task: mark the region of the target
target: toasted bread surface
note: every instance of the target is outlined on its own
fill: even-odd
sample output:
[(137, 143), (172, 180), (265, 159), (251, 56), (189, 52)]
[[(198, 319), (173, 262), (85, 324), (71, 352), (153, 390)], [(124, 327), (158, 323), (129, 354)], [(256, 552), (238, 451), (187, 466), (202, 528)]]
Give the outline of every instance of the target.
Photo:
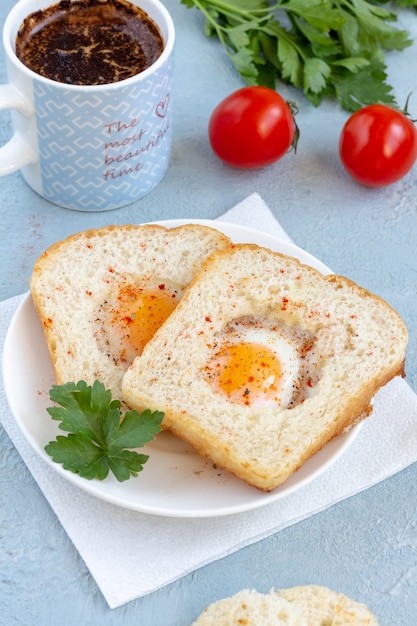
[(304, 617), (301, 610), (298, 606), (275, 593), (263, 594), (251, 589), (244, 589), (231, 597), (222, 599), (208, 606), (192, 625), (195, 626), (310, 626)]
[(309, 626), (321, 626), (328, 623), (332, 626), (378, 626), (376, 618), (365, 604), (355, 601), (344, 594), (319, 585), (309, 584), (280, 590), (277, 592), (279, 596), (302, 609), (302, 613), (306, 616)]
[[(169, 229), (162, 225), (115, 225), (81, 232), (53, 245), (37, 260), (30, 281), (30, 288), (35, 307), (43, 327), (53, 366), (57, 383), (74, 382), (83, 379), (89, 384), (98, 379), (113, 391), (113, 398), (121, 399), (121, 378), (134, 356), (143, 348), (139, 340), (140, 336), (153, 333), (181, 298), (184, 289), (199, 270), (205, 258), (215, 250), (230, 245), (230, 239), (211, 227), (190, 224)], [(162, 293), (165, 298), (164, 310), (154, 307), (152, 299), (157, 300)], [(140, 305), (148, 319), (135, 319), (139, 314), (135, 307)], [(146, 302), (141, 300), (142, 294), (147, 294)]]
[(192, 626), (239, 626), (243, 624), (247, 626), (269, 626), (273, 625), (292, 626), (379, 626), (376, 618), (366, 605), (356, 601), (341, 593), (332, 590), (326, 587), (312, 584), (308, 584), (288, 589), (272, 590), (268, 594), (263, 594), (250, 589), (241, 590), (233, 596), (219, 600), (208, 606), (194, 622)]
[[(128, 405), (139, 409), (147, 407), (165, 412), (163, 426), (191, 444), (198, 451), (251, 485), (268, 492), (285, 482), (290, 475), (328, 442), (370, 413), (372, 399), (378, 389), (395, 376), (403, 374), (408, 334), (402, 319), (385, 301), (343, 277), (332, 275), (326, 276), (290, 257), (250, 244), (239, 244), (212, 255), (189, 286), (180, 304), (124, 375), (123, 396)], [(242, 405), (214, 386), (207, 373), (208, 365), (224, 340), (246, 326), (259, 337), (260, 328), (270, 336), (278, 329), (280, 346), (290, 353), (289, 379), (284, 384), (297, 390), (285, 399)]]

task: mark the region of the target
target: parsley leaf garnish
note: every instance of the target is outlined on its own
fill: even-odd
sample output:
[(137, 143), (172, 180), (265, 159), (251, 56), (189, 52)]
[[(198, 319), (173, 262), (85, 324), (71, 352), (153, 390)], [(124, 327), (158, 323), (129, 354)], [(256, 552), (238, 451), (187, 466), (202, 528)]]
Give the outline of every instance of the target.
[(51, 401), (59, 405), (47, 408), (49, 415), (55, 420), (60, 421), (59, 428), (69, 433), (67, 436), (59, 436), (45, 446), (45, 450), (55, 462), (62, 464), (64, 468), (87, 479), (105, 479), (111, 471), (120, 483), (141, 472), (149, 456), (130, 449), (142, 447), (154, 437), (161, 429), (160, 425), (164, 416), (162, 412), (146, 410), (140, 414), (135, 410), (128, 410), (122, 417), (119, 400), (112, 400), (111, 390), (106, 390), (102, 383), (95, 381), (91, 387), (84, 381), (53, 386), (49, 393)]
[[(275, 89), (277, 80), (303, 90), (304, 94), (314, 106), (318, 106), (325, 97), (336, 97), (343, 108), (352, 112), (364, 105), (377, 102), (392, 105), (396, 105), (390, 84), (385, 83), (387, 76), (384, 55), (385, 50), (401, 50), (412, 44), (409, 33), (396, 27), (396, 14), (379, 5), (387, 4), (388, 0), (189, 0), (180, 1), (189, 8), (197, 8), (205, 17), (204, 33), (210, 37), (217, 37), (237, 71), (248, 85), (263, 85)], [(396, 0), (400, 8), (417, 7), (417, 0)]]

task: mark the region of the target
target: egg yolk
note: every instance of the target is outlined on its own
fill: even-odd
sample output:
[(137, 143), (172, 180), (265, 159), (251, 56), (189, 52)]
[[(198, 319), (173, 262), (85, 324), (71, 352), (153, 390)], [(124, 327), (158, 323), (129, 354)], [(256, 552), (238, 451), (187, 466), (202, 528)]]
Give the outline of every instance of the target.
[(207, 377), (215, 390), (225, 393), (231, 401), (244, 405), (250, 405), (272, 400), (279, 402), (278, 394), (282, 385), (282, 366), (275, 353), (270, 349), (260, 344), (247, 342), (228, 344), (222, 347), (212, 360), (206, 366)]
[(119, 297), (120, 308), (116, 317), (114, 323), (121, 335), (128, 340), (130, 346), (134, 349), (137, 354), (141, 354), (144, 347), (168, 317), (175, 307), (177, 303), (175, 296), (161, 287), (158, 291), (136, 293), (131, 289), (126, 293), (120, 292)]
[(135, 357), (141, 354), (145, 346), (175, 308), (181, 295), (177, 290), (164, 284), (150, 284), (145, 286), (127, 285), (120, 286), (117, 292), (104, 303), (100, 307), (96, 321), (101, 328), (101, 336), (104, 340), (103, 348), (115, 362), (131, 363)]

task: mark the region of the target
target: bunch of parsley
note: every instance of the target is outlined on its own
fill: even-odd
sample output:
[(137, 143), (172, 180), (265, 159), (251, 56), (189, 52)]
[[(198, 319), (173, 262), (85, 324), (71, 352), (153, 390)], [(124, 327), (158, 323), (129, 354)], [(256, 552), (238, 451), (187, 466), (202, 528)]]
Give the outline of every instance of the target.
[[(386, 82), (387, 76), (384, 52), (390, 50), (401, 50), (412, 44), (408, 31), (400, 30), (394, 23), (397, 19), (396, 14), (380, 5), (387, 4), (387, 0), (282, 0), (277, 2), (265, 0), (181, 0), (182, 4), (199, 9), (205, 15), (205, 34), (210, 37), (217, 37), (226, 51), (237, 71), (248, 85), (263, 85), (275, 89), (277, 79), (303, 90), (308, 100), (317, 107), (325, 97), (336, 97), (343, 108), (352, 112), (364, 105), (378, 102), (395, 105), (392, 87)], [(417, 6), (417, 0), (398, 0), (396, 4), (403, 8)]]

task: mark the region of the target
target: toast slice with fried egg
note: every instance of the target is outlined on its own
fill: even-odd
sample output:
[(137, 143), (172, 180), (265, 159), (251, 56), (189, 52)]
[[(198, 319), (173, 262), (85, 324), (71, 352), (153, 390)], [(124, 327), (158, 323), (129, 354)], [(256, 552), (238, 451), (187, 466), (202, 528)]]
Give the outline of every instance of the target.
[(121, 399), (121, 383), (124, 372), (180, 301), (186, 287), (199, 270), (206, 257), (216, 250), (230, 246), (230, 239), (215, 229), (203, 225), (189, 224), (173, 228), (149, 224), (145, 225), (116, 225), (83, 231), (53, 245), (40, 256), (34, 267), (30, 282), (30, 289), (36, 310), (43, 327), (57, 383), (76, 382), (84, 379), (89, 385), (98, 380), (111, 390), (114, 399)]
[(202, 455), (259, 489), (269, 491), (284, 483), (292, 473), (327, 443), (370, 413), (372, 399), (378, 389), (395, 376), (403, 374), (408, 333), (403, 320), (387, 303), (344, 277), (322, 274), (292, 258), (252, 244), (238, 244), (212, 255), (189, 286), (179, 305), (123, 376), (123, 396), (129, 407), (158, 409), (165, 413), (162, 426), (188, 442)]

